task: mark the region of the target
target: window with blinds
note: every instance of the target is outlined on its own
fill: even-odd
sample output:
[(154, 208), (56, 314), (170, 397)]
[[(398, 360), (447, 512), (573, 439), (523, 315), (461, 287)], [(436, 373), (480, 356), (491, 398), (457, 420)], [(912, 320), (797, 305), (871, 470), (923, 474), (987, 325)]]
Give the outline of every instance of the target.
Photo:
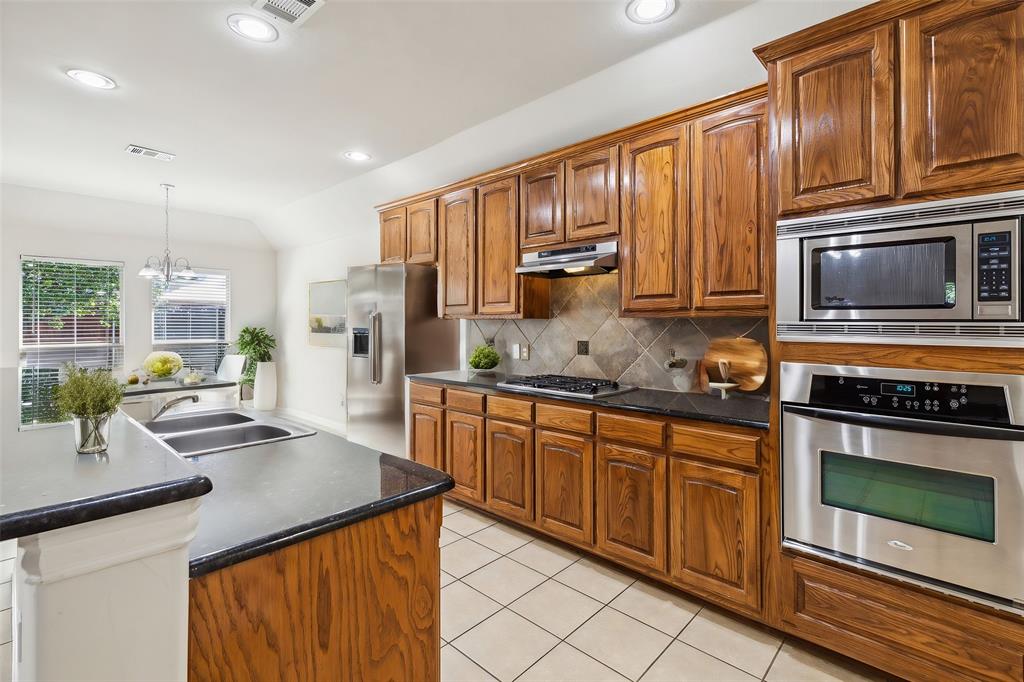
[(123, 321), (121, 303), (123, 263), (58, 259), (43, 257), (21, 256), (21, 291), (20, 358), (21, 424), (26, 425), (59, 421), (53, 402), (53, 389), (58, 383), (62, 366), (69, 362), (88, 368), (118, 369), (123, 365)]
[(181, 355), (185, 367), (210, 372), (215, 372), (228, 347), (227, 335), (230, 307), (230, 280), (228, 271), (197, 270), (197, 277), (189, 279), (176, 279), (167, 284), (154, 280), (152, 284), (152, 322), (154, 350), (172, 351)]

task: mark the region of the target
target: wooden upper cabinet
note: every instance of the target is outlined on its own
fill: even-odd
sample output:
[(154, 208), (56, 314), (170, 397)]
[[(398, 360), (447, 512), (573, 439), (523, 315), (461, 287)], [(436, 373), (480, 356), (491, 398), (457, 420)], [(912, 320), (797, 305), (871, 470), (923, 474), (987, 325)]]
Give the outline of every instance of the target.
[(555, 536), (581, 543), (592, 544), (594, 537), (593, 506), (594, 442), (588, 438), (536, 429), (536, 520), (539, 527)]
[(476, 313), (476, 195), (474, 189), (470, 188), (443, 195), (438, 202), (438, 226), (440, 251), (439, 272), (439, 311), (442, 316), (468, 316)]
[(445, 455), (445, 469), (454, 479), (455, 485), (450, 494), (483, 503), (485, 497), (485, 444), (484, 417), (450, 410), (446, 410), (444, 439)]
[(444, 469), (442, 441), (444, 427), (443, 411), (440, 407), (436, 407), (413, 403), (410, 408), (409, 457), (414, 461), (438, 469)]
[(399, 263), (404, 262), (406, 256), (407, 218), (406, 206), (385, 210), (379, 214), (380, 228), (380, 258), (382, 263)]
[(487, 506), (495, 512), (520, 521), (532, 522), (534, 518), (534, 438), (533, 427), (488, 419), (486, 423), (486, 476)]
[(1017, 1), (1005, 2), (944, 1), (900, 21), (901, 75), (901, 153), (904, 194), (929, 193), (948, 189), (1020, 182), (1024, 176), (1024, 3)]
[(608, 148), (571, 157), (565, 163), (566, 180), (565, 184), (566, 198), (565, 207), (566, 239), (570, 241), (617, 235), (619, 231), (619, 147), (614, 145)]
[(481, 315), (516, 315), (519, 307), (519, 282), (515, 270), (518, 264), (518, 203), (517, 178), (511, 177), (478, 187), (478, 242), (479, 266), (477, 282), (477, 313)]
[(666, 456), (641, 450), (603, 443), (599, 443), (597, 457), (597, 494), (596, 504), (597, 548), (609, 556), (646, 568), (658, 571), (666, 571)]
[(693, 308), (767, 307), (764, 261), (766, 222), (766, 191), (765, 160), (767, 144), (765, 101), (758, 101), (708, 116), (694, 123), (691, 175), (692, 210)]
[(678, 126), (627, 141), (623, 147), (622, 200), (622, 233), (620, 241), (620, 280), (621, 310), (625, 314), (669, 313), (687, 309), (689, 305), (688, 212), (688, 172), (689, 126)]
[(407, 207), (407, 239), (405, 261), (409, 263), (416, 263), (432, 265), (437, 262), (436, 199), (430, 199), (412, 204)]
[(520, 224), (520, 246), (524, 248), (556, 244), (565, 241), (564, 198), (564, 163), (559, 162), (526, 170), (520, 176), (521, 187), (519, 216)]
[(774, 94), (778, 123), (778, 172), (779, 212), (786, 213), (864, 202), (894, 196), (895, 105), (894, 32), (892, 24), (888, 24), (781, 60), (777, 64)]
[(760, 609), (760, 584), (761, 580), (758, 544), (758, 476), (727, 468), (672, 458), (670, 465), (669, 502), (670, 508), (669, 531), (672, 578), (683, 585), (714, 594), (754, 612)]

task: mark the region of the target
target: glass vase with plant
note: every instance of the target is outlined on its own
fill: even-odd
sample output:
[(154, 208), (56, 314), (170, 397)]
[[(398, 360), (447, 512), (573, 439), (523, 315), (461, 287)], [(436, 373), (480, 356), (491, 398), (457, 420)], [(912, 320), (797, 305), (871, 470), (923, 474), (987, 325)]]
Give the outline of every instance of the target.
[(236, 344), (239, 352), (246, 357), (246, 363), (239, 383), (253, 387), (257, 368), (259, 362), (268, 362), (272, 360), (271, 351), (276, 348), (276, 339), (263, 327), (245, 327), (240, 330)]
[(54, 389), (55, 404), (62, 419), (71, 419), (73, 423), (76, 449), (81, 455), (105, 452), (109, 444), (110, 420), (123, 398), (123, 388), (107, 370), (81, 368), (69, 363), (65, 368), (66, 379)]

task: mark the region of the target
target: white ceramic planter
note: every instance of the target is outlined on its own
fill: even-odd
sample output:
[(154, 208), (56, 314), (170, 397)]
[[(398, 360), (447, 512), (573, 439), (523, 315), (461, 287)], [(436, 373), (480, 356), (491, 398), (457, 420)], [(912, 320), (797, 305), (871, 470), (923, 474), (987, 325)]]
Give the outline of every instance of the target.
[(277, 387), (276, 362), (258, 362), (254, 384), (253, 405), (256, 410), (272, 410), (276, 408), (277, 398)]

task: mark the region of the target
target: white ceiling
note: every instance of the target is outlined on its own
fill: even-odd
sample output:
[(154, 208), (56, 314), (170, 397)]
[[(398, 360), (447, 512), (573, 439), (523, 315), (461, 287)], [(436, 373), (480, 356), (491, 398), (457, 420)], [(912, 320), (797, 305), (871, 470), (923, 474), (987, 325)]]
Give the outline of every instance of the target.
[[(749, 4), (748, 0), (683, 0), (672, 19), (654, 26), (637, 26), (624, 19), (625, 0), (536, 1), (530, 0), (464, 0), (404, 2), (331, 0), (303, 26), (267, 46), (237, 38), (225, 25), (227, 14), (248, 9), (247, 2), (164, 1), (54, 2), (4, 0), (0, 5), (2, 28), (2, 180), (9, 183), (154, 204), (162, 202), (161, 182), (176, 183), (175, 206), (195, 210), (251, 218), (432, 145), (461, 130), (537, 98), (643, 50)], [(115, 78), (120, 87), (110, 91), (90, 90), (71, 81), (62, 72), (73, 67), (95, 70)], [(131, 157), (122, 150), (130, 142), (178, 154), (173, 163)], [(354, 164), (339, 157), (347, 149), (363, 149), (375, 156), (370, 163)]]

